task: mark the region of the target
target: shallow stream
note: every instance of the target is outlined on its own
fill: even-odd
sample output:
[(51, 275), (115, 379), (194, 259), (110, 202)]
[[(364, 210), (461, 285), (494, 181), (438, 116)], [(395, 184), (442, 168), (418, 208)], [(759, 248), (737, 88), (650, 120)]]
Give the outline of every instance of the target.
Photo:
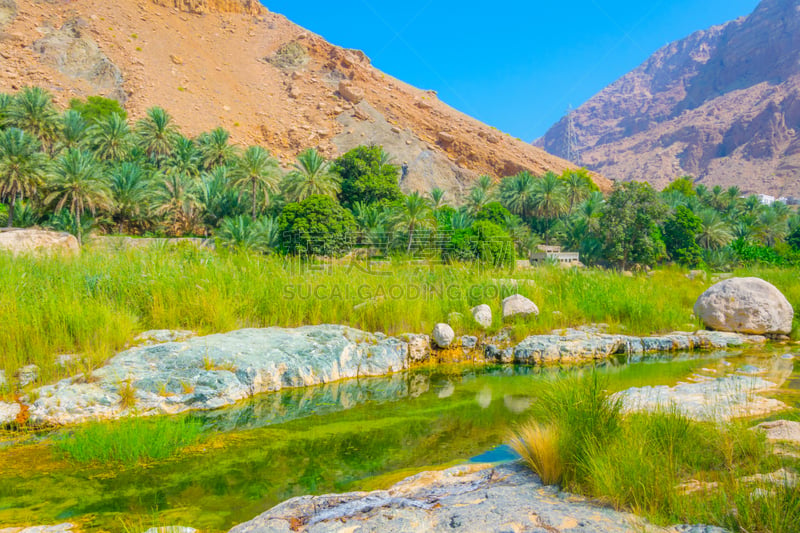
[[(224, 531), (233, 525), (248, 520), (284, 500), (298, 495), (384, 488), (418, 471), (471, 460), (503, 460), (508, 454), (501, 445), (514, 425), (527, 419), (538, 392), (559, 375), (557, 370), (516, 366), (462, 366), (428, 368), (387, 377), (347, 381), (324, 386), (265, 394), (230, 409), (198, 414), (207, 429), (200, 444), (185, 449), (173, 458), (131, 467), (114, 464), (79, 464), (65, 459), (52, 444), (53, 439), (64, 438), (64, 432), (26, 439), (24, 443), (0, 447), (0, 525), (49, 524), (70, 521), (89, 531), (141, 531), (157, 525), (188, 525), (204, 531)], [(617, 361), (599, 367), (612, 391), (648, 385), (672, 385), (702, 376), (715, 377), (739, 371), (746, 373), (774, 367), (779, 359), (785, 381), (781, 389), (766, 394), (796, 407), (800, 404), (800, 358), (786, 359), (786, 352), (750, 352), (651, 357), (633, 362)]]

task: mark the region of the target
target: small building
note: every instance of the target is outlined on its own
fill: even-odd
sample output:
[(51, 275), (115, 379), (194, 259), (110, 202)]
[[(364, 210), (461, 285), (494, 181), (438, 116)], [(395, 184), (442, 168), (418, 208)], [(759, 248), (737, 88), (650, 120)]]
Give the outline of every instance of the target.
[(540, 245), (537, 252), (530, 254), (530, 263), (535, 266), (538, 265), (557, 263), (564, 267), (583, 266), (580, 260), (580, 256), (578, 252), (564, 252), (560, 246), (550, 246)]

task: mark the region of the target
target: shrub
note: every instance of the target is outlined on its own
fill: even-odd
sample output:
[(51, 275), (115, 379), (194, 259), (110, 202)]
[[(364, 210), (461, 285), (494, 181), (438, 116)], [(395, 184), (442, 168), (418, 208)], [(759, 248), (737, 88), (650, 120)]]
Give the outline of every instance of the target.
[(123, 119), (127, 119), (127, 113), (117, 100), (107, 98), (100, 96), (89, 96), (86, 100), (74, 99), (70, 100), (70, 108), (79, 112), (88, 123), (92, 123), (101, 121), (114, 114), (118, 115)]
[(512, 217), (511, 213), (499, 202), (489, 202), (479, 210), (475, 216), (475, 221), (486, 221), (491, 222), (501, 227), (505, 226), (507, 221)]
[(481, 221), (473, 224), (470, 228), (454, 231), (451, 241), (451, 247), (445, 252), (449, 259), (480, 261), (483, 265), (497, 267), (513, 267), (515, 256), (515, 249), (514, 244), (509, 234), (496, 224), (486, 221)]
[(290, 253), (305, 255), (318, 255), (335, 256), (346, 252), (350, 247), (357, 228), (353, 215), (330, 197), (319, 195), (313, 195), (301, 202), (287, 204), (278, 219), (278, 225), (284, 249)]

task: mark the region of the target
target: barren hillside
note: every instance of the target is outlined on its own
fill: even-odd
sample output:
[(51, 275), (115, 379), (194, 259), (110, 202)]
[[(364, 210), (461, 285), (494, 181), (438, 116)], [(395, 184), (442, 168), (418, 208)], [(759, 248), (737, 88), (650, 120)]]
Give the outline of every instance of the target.
[[(41, 85), (54, 93), (59, 104), (66, 105), (70, 98), (101, 94), (120, 99), (135, 120), (150, 106), (161, 105), (171, 112), (186, 134), (193, 135), (222, 124), (238, 143), (262, 143), (287, 164), (301, 149), (317, 145), (329, 158), (359, 144), (378, 142), (408, 167), (402, 188), (426, 192), (436, 185), (448, 190), (452, 202), (483, 172), (499, 178), (526, 169), (539, 173), (549, 170), (560, 172), (569, 164), (526, 143), (511, 138), (439, 102), (434, 92), (417, 89), (373, 68), (363, 52), (338, 48), (252, 0), (120, 0), (112, 3), (93, 0), (0, 0), (0, 91), (13, 91), (25, 85)], [(607, 180), (596, 178), (603, 188), (608, 188)]]

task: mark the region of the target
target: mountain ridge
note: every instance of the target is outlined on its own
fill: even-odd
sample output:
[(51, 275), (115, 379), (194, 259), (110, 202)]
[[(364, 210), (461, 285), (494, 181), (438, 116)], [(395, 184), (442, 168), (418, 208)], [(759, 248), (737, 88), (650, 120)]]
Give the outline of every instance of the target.
[[(740, 186), (744, 192), (800, 196), (800, 139), (795, 128), (800, 126), (800, 66), (796, 59), (800, 50), (800, 0), (763, 0), (750, 15), (694, 33), (659, 49), (638, 67), (604, 89), (576, 110), (572, 116), (581, 164), (614, 179), (648, 181), (661, 188), (680, 175), (690, 175), (706, 185)], [(565, 155), (568, 119), (564, 117), (534, 143), (552, 153)]]

